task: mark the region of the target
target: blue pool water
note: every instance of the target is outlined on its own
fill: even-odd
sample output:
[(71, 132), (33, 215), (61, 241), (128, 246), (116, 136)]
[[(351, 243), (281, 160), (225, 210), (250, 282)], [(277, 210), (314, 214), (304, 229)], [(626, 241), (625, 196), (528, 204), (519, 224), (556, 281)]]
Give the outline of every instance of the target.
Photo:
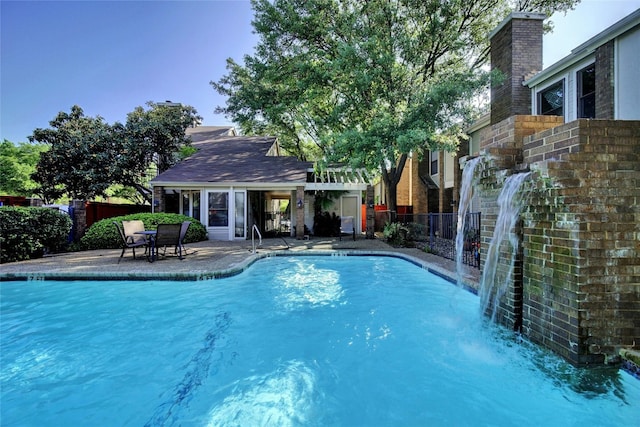
[(219, 280), (188, 282), (141, 281), (85, 282), (38, 281), (1, 283), (1, 423), (8, 426), (87, 425), (98, 426), (414, 426), (535, 426), (634, 425), (640, 417), (640, 382), (627, 373), (611, 369), (577, 370), (552, 354), (515, 338), (512, 333), (487, 324), (479, 314), (479, 298), (401, 259), (386, 257), (304, 257), (274, 257), (259, 261), (239, 276)]

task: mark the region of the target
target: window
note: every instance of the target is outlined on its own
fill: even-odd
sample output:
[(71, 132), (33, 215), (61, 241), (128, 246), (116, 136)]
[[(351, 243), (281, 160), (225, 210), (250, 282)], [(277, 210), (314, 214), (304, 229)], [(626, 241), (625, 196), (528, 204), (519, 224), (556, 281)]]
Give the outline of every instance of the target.
[(210, 192), (208, 195), (208, 225), (212, 227), (228, 227), (228, 216), (229, 196), (228, 192)]
[(595, 64), (592, 64), (577, 72), (577, 91), (578, 113), (578, 118), (595, 118)]
[(182, 213), (195, 219), (200, 221), (200, 191), (182, 191)]
[(235, 192), (235, 230), (234, 237), (239, 238), (245, 237), (245, 215), (244, 211), (245, 207), (245, 192)]
[(561, 80), (537, 93), (537, 110), (539, 115), (548, 115), (561, 116), (563, 115), (564, 97), (564, 80)]
[(434, 175), (438, 174), (438, 162), (439, 152), (435, 151), (437, 152), (432, 151), (431, 153), (430, 151), (430, 175)]

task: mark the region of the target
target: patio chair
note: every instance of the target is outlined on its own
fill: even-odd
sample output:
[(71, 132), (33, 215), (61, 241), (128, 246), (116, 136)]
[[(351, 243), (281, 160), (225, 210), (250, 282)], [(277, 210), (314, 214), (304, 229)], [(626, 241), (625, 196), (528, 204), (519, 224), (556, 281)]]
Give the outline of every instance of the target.
[(166, 256), (167, 247), (173, 247), (176, 254), (179, 254), (179, 259), (183, 260), (181, 242), (180, 238), (181, 234), (182, 224), (158, 224), (157, 228), (157, 232), (152, 242), (153, 246), (152, 251), (156, 252), (152, 256), (151, 261), (160, 254), (160, 250), (162, 249), (162, 256)]
[[(139, 236), (135, 235), (127, 236), (123, 229), (117, 221), (113, 221), (113, 223), (117, 229), (122, 241), (122, 251), (118, 261), (118, 265), (119, 264), (127, 248), (131, 248), (133, 252), (134, 259), (136, 259), (136, 254), (135, 249), (139, 247), (144, 247), (146, 252), (149, 243), (144, 235)], [(142, 228), (144, 231), (144, 226)]]
[(129, 221), (122, 221), (122, 225), (124, 234), (129, 241), (137, 243), (137, 242), (146, 241), (147, 237), (143, 235), (134, 233), (138, 232), (145, 231), (145, 227), (143, 221), (139, 220), (131, 220)]
[(188, 230), (191, 223), (191, 221), (184, 221), (181, 225), (179, 240), (179, 244), (177, 248), (176, 246), (176, 251), (180, 251), (182, 256), (182, 254), (187, 255), (187, 250), (183, 242)]
[(343, 235), (352, 235), (355, 242), (356, 238), (354, 223), (354, 216), (345, 216), (340, 219), (341, 223), (340, 228), (340, 241)]

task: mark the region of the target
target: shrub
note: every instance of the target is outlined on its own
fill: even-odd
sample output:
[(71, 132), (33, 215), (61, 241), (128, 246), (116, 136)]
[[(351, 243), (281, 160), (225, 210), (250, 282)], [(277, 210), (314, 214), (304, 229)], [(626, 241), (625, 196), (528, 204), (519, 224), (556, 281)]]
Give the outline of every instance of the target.
[(385, 238), (388, 243), (394, 246), (407, 246), (408, 242), (409, 242), (407, 238), (409, 231), (407, 227), (402, 224), (397, 222), (391, 223), (387, 222), (384, 227), (383, 234)]
[(54, 209), (37, 207), (0, 207), (0, 262), (10, 262), (42, 257), (45, 253), (58, 252), (65, 249), (68, 241), (68, 237), (72, 226), (71, 218), (67, 214)]
[(411, 241), (424, 241), (428, 240), (428, 229), (426, 225), (418, 223), (412, 222), (405, 225), (408, 230), (407, 239)]
[(328, 237), (334, 237), (340, 235), (340, 217), (334, 213), (330, 213), (325, 211), (325, 212), (315, 215), (314, 219), (314, 223), (313, 230), (315, 236)]
[(165, 213), (138, 213), (127, 215), (108, 218), (99, 221), (93, 224), (86, 232), (81, 241), (81, 247), (86, 250), (101, 249), (114, 249), (122, 247), (122, 241), (113, 223), (115, 220), (121, 224), (123, 220), (142, 220), (146, 230), (157, 228), (157, 224), (174, 223), (181, 223), (184, 221), (192, 221), (183, 243), (189, 243), (207, 240), (207, 231), (203, 224), (192, 218), (181, 214)]

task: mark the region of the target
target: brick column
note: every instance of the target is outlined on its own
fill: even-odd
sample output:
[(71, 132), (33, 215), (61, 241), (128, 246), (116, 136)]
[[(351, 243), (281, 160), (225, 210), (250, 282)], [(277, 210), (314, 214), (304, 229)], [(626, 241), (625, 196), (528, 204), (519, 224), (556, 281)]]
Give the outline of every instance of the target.
[(614, 119), (614, 48), (614, 41), (612, 40), (596, 49), (595, 73), (596, 77), (596, 107), (595, 105), (596, 118), (601, 119)]
[(547, 16), (539, 13), (515, 12), (510, 15), (490, 34), (491, 64), (492, 70), (499, 70), (502, 74), (504, 79), (502, 83), (491, 88), (491, 124), (495, 124), (513, 115), (524, 115), (531, 114), (531, 97), (529, 88), (522, 85), (524, 78), (534, 72), (542, 71), (542, 51), (543, 21)]
[(69, 202), (70, 209), (71, 207), (73, 211), (73, 215), (72, 219), (73, 223), (73, 236), (74, 242), (79, 242), (84, 235), (86, 230), (86, 202), (83, 200), (73, 200)]
[(165, 196), (164, 187), (160, 186), (153, 186), (153, 191), (152, 212), (158, 213), (159, 212), (165, 212)]

